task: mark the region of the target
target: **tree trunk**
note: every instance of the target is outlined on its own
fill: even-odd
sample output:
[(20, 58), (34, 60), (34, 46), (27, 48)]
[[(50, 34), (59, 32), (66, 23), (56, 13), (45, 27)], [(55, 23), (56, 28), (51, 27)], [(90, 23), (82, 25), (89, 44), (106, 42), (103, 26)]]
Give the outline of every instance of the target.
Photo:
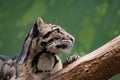
[(90, 53), (89, 54), (82, 57), (78, 60), (67, 66), (65, 68), (49, 77), (46, 79), (44, 80), (106, 80), (119, 73), (120, 73), (120, 36), (118, 36), (118, 37), (114, 39), (98, 49)]

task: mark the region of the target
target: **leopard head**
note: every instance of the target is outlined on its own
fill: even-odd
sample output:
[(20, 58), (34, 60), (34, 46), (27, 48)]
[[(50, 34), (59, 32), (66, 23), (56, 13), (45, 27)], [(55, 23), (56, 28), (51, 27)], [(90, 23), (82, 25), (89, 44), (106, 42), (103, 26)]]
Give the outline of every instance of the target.
[(41, 47), (47, 51), (53, 53), (63, 53), (65, 54), (70, 52), (71, 48), (72, 48), (75, 41), (74, 37), (68, 33), (62, 28), (59, 26), (58, 25), (45, 23), (39, 16), (37, 20), (37, 21), (32, 30), (32, 34), (34, 41), (35, 39), (36, 45), (37, 45)]

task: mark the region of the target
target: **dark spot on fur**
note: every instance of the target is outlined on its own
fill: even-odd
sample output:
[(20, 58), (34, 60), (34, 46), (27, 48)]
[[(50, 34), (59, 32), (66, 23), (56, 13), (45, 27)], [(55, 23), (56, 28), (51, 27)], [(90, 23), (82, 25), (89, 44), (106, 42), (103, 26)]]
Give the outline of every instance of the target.
[(32, 40), (31, 38), (30, 43), (28, 47), (27, 54), (24, 60), (24, 62), (25, 64), (27, 60), (29, 55), (30, 55), (30, 51), (32, 43), (33, 38)]
[(43, 36), (43, 39), (48, 38), (52, 32), (53, 33), (54, 31), (58, 31), (56, 32), (63, 34), (62, 31), (61, 33), (59, 29), (55, 29), (55, 30), (50, 31)]
[(9, 79), (13, 76), (12, 75), (9, 71), (6, 75), (7, 79)]
[(38, 43), (40, 39), (38, 38), (36, 41), (36, 43)]
[(53, 38), (56, 40), (61, 39), (59, 38), (55, 37), (57, 38)]
[(54, 54), (54, 58), (55, 60), (53, 68), (54, 68), (57, 63), (59, 62), (56, 56)]
[(61, 29), (56, 29), (58, 33), (62, 34), (63, 35), (65, 34), (59, 30)]
[(54, 39), (51, 39), (47, 42), (50, 43), (54, 41)]
[(52, 32), (54, 32), (54, 30), (52, 31), (50, 31), (43, 36), (43, 39), (48, 38)]
[(34, 38), (38, 36), (39, 35), (39, 31), (37, 27), (37, 23), (35, 23), (33, 27), (33, 36)]
[(35, 74), (45, 72), (42, 70), (36, 70)]
[(35, 70), (36, 75), (38, 73), (45, 72), (42, 70), (38, 70), (37, 65), (39, 61), (40, 56), (44, 53), (53, 54), (55, 54), (48, 51), (45, 49), (42, 50), (44, 51), (39, 52), (34, 58), (32, 62), (32, 67), (35, 67), (36, 71)]
[(48, 42), (41, 42), (41, 45), (44, 49), (46, 47), (47, 43)]
[(34, 58), (32, 62), (32, 66), (33, 68), (36, 64), (37, 65), (39, 58), (43, 52), (42, 50), (41, 52), (37, 53), (37, 54)]
[(50, 43), (54, 41), (55, 40), (61, 39), (59, 38), (56, 38), (48, 40), (48, 43)]

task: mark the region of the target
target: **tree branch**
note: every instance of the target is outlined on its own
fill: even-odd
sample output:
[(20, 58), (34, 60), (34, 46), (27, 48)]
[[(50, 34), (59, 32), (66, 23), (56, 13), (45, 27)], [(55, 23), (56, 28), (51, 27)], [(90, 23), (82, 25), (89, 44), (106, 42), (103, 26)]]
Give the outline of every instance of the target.
[(118, 36), (118, 37), (114, 39), (98, 49), (90, 53), (89, 54), (82, 57), (78, 60), (67, 66), (65, 68), (49, 77), (46, 79), (44, 80), (104, 80), (108, 79), (113, 76), (119, 73), (120, 73), (120, 36)]

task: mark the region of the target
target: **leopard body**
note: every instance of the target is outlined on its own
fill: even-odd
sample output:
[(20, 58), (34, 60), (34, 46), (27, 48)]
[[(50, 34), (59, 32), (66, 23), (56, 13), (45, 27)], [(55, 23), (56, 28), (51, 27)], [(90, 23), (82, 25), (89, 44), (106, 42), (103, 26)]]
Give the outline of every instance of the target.
[(75, 41), (74, 37), (68, 33), (62, 28), (59, 26), (54, 24), (46, 23), (39, 17), (38, 18), (34, 25), (28, 32), (24, 40), (23, 46), (20, 53), (13, 59), (8, 59), (10, 58), (3, 60), (5, 61), (0, 64), (1, 70), (1, 78), (0, 80), (42, 80), (49, 76), (50, 75), (62, 69), (63, 67), (61, 60), (58, 55), (59, 54), (66, 54), (70, 52), (71, 48), (72, 48)]

